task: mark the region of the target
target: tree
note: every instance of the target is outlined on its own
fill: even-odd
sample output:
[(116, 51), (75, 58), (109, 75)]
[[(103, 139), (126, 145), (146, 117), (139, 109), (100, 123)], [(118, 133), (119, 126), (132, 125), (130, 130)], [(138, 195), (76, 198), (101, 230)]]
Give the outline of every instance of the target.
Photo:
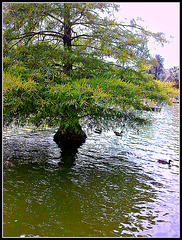
[(166, 41), (162, 33), (153, 33), (139, 26), (133, 19), (130, 24), (118, 23), (111, 15), (112, 11), (117, 9), (117, 5), (109, 3), (15, 3), (6, 3), (3, 8), (4, 70), (4, 123), (12, 123), (23, 124), (27, 121), (36, 125), (47, 124), (51, 126), (59, 124), (59, 128), (54, 139), (61, 147), (67, 146), (69, 141), (78, 145), (84, 141), (86, 136), (81, 127), (81, 121), (87, 123), (87, 127), (100, 126), (110, 128), (110, 122), (120, 124), (124, 121), (132, 122), (134, 120), (143, 121), (128, 109), (148, 109), (141, 101), (141, 96), (157, 100), (168, 100), (173, 93), (166, 85), (159, 85), (156, 81), (151, 81), (151, 77), (144, 70), (148, 69), (150, 61), (147, 45), (148, 38), (153, 37), (162, 44)]
[[(93, 58), (103, 59), (103, 57), (112, 57), (119, 63), (126, 63), (135, 65), (139, 62), (144, 59), (146, 60), (146, 56), (142, 57), (142, 52), (146, 51), (144, 47), (147, 41), (147, 37), (153, 37), (162, 43), (166, 41), (162, 33), (152, 33), (137, 24), (134, 20), (129, 24), (117, 23), (113, 16), (111, 19), (111, 9), (117, 10), (117, 5), (110, 3), (51, 3), (27, 3), (12, 3), (4, 5), (4, 37), (6, 44), (5, 52), (14, 46), (31, 45), (42, 41), (51, 43), (54, 47), (60, 50), (60, 59), (56, 59), (55, 63), (53, 58), (51, 62), (57, 65), (64, 73), (70, 76), (74, 68), (74, 72), (86, 67), (84, 64), (86, 58), (88, 64), (89, 62), (93, 63)], [(109, 17), (101, 17), (105, 13), (109, 14)], [(140, 57), (136, 57), (140, 52)]]
[(158, 54), (154, 57), (156, 58), (154, 60), (152, 66), (149, 71), (149, 74), (154, 74), (154, 79), (155, 79), (159, 80), (160, 76), (160, 74), (163, 74), (164, 72), (164, 66), (163, 61), (164, 63), (164, 58)]
[(179, 76), (180, 72), (179, 67), (175, 66), (173, 67), (168, 70), (166, 70), (163, 78), (163, 81), (167, 82), (171, 82), (173, 83), (173, 87), (177, 88), (178, 90), (179, 88)]

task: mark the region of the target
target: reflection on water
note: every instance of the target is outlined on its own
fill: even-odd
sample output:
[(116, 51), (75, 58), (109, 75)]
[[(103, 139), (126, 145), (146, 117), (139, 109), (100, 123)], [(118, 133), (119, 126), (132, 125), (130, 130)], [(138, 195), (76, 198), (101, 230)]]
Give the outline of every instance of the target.
[[(26, 237), (36, 236), (45, 237), (131, 237), (179, 237), (179, 105), (167, 106), (159, 113), (152, 113), (153, 125), (139, 128), (139, 133), (130, 129), (126, 131), (122, 138), (117, 136), (112, 132), (104, 132), (100, 135), (95, 133), (90, 134), (84, 144), (74, 154), (70, 151), (62, 153), (53, 140), (54, 130), (40, 131), (33, 131), (29, 128), (14, 131), (6, 130), (3, 137), (3, 156), (4, 162), (3, 169), (4, 175), (3, 180), (4, 194), (3, 199), (4, 211), (3, 220), (4, 224), (3, 231), (3, 236)], [(159, 159), (167, 160), (172, 159), (173, 163), (171, 167), (158, 163)]]

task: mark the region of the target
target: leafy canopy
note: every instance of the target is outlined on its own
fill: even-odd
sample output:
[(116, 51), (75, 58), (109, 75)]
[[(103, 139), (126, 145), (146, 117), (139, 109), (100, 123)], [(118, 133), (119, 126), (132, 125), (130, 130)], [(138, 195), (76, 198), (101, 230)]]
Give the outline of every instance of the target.
[(19, 124), (30, 122), (37, 126), (44, 124), (52, 126), (65, 122), (64, 119), (68, 120), (67, 124), (74, 126), (79, 119), (87, 119), (92, 126), (102, 124), (109, 126), (108, 120), (118, 121), (129, 119), (137, 119), (132, 110), (149, 110), (140, 99), (147, 98), (156, 101), (169, 101), (172, 96), (177, 93), (172, 90), (169, 83), (162, 83), (155, 80), (146, 72), (150, 67), (150, 57), (147, 45), (148, 38), (153, 37), (162, 44), (166, 41), (162, 33), (153, 33), (140, 26), (133, 20), (130, 24), (118, 23), (111, 14), (117, 10), (117, 5), (112, 3), (6, 3), (3, 7), (3, 53), (4, 57), (3, 64), (4, 122), (8, 124), (12, 122)]

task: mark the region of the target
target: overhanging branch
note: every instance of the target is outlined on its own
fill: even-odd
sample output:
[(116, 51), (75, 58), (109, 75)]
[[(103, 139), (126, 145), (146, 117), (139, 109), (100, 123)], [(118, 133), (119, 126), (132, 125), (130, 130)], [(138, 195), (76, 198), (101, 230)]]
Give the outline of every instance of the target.
[(11, 38), (7, 39), (9, 40), (9, 42), (13, 40), (17, 40), (19, 39), (20, 41), (25, 38), (32, 38), (37, 35), (49, 36), (54, 37), (63, 38), (63, 35), (60, 35), (59, 33), (52, 31), (40, 31), (38, 32), (28, 32), (30, 33), (20, 35), (19, 37)]

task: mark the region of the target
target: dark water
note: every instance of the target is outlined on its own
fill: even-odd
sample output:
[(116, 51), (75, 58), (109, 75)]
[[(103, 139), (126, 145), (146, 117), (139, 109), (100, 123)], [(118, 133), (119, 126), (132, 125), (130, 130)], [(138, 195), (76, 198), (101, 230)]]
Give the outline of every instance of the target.
[[(74, 161), (69, 155), (67, 163), (61, 162), (60, 150), (52, 140), (55, 130), (34, 131), (29, 128), (4, 131), (3, 140), (3, 170), (4, 174), (3, 179), (4, 192), (3, 197), (3, 237), (29, 237), (33, 236), (48, 237), (137, 237), (179, 237), (179, 104), (173, 104), (173, 106), (167, 106), (159, 113), (151, 113), (152, 125), (139, 128), (139, 133), (131, 129), (125, 132), (123, 137), (118, 137), (112, 132), (106, 132), (101, 134), (91, 133), (84, 144), (79, 148)], [(165, 160), (173, 160), (172, 167), (156, 162), (160, 159)]]

